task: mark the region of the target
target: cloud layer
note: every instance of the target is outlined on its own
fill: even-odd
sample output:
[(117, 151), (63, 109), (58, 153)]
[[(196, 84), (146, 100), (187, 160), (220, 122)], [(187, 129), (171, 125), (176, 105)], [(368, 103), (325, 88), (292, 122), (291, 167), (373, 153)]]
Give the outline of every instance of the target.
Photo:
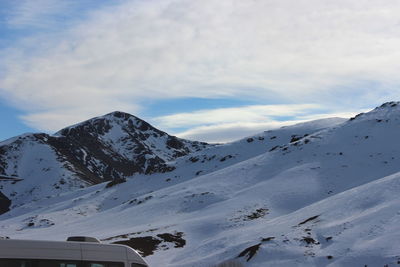
[[(26, 112), (25, 121), (36, 128), (52, 131), (92, 116), (119, 109), (139, 115), (145, 108), (146, 99), (181, 98), (189, 97), (258, 99), (258, 101), (298, 104), (311, 103), (330, 107), (331, 113), (346, 112), (377, 105), (381, 102), (399, 97), (400, 41), (400, 2), (390, 0), (328, 1), (311, 0), (305, 1), (279, 0), (257, 1), (224, 0), (218, 1), (159, 0), (149, 1), (140, 0), (136, 1), (121, 1), (119, 5), (103, 7), (90, 13), (85, 19), (53, 33), (43, 32), (32, 37), (22, 39), (14, 46), (0, 51), (0, 96)], [(40, 21), (41, 15), (48, 17), (53, 13), (59, 14), (61, 5), (57, 9), (56, 0), (40, 0), (49, 7), (44, 14), (39, 12), (28, 14), (24, 8), (11, 22), (17, 25), (24, 25)], [(165, 117), (162, 123), (171, 128), (178, 127), (174, 120), (179, 114), (174, 117)], [(246, 118), (256, 117), (258, 111), (247, 109)], [(179, 119), (180, 126), (190, 127), (183, 119)], [(221, 120), (218, 124), (233, 122)], [(211, 113), (213, 119), (219, 119)], [(255, 123), (253, 119), (246, 123)]]
[(336, 113), (320, 105), (312, 104), (300, 104), (296, 105), (256, 105), (237, 108), (226, 108), (207, 110), (201, 110), (193, 112), (181, 113), (154, 118), (154, 123), (161, 128), (172, 129), (176, 127), (190, 127), (189, 130), (174, 132), (177, 136), (188, 139), (211, 142), (225, 142), (232, 141), (267, 130), (302, 122), (333, 117), (348, 118), (362, 111), (360, 110), (354, 110), (347, 112)]

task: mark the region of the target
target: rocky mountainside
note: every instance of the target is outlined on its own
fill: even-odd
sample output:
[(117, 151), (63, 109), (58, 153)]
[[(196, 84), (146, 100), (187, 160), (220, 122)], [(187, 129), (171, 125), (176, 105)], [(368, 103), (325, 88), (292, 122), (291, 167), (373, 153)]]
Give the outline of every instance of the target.
[[(310, 122), (265, 132), (227, 144), (189, 148), (188, 154), (166, 161), (171, 168), (168, 172), (140, 173), (127, 177), (126, 182), (111, 184), (107, 182), (81, 188), (71, 188), (69, 192), (49, 191), (47, 195), (37, 195), (33, 201), (16, 204), (12, 195), (13, 187), (26, 181), (6, 181), (0, 182), (5, 197), (13, 201), (9, 211), (0, 216), (0, 236), (9, 236), (13, 238), (29, 238), (62, 240), (71, 235), (86, 235), (100, 237), (104, 242), (128, 244), (138, 250), (152, 266), (215, 266), (229, 263), (235, 266), (397, 266), (400, 261), (400, 211), (400, 145), (398, 141), (400, 126), (400, 102), (389, 102), (371, 111), (347, 120), (329, 119)], [(61, 131), (56, 136), (64, 136)]]
[[(20, 205), (32, 199), (37, 199), (50, 194), (66, 192), (91, 185), (113, 180), (118, 182), (136, 174), (147, 174), (169, 172), (175, 168), (171, 162), (178, 158), (211, 146), (205, 143), (188, 141), (167, 134), (153, 127), (145, 121), (126, 113), (114, 112), (101, 117), (94, 118), (62, 130), (53, 135), (41, 133), (33, 134), (27, 134), (10, 139), (0, 143), (0, 176), (7, 177), (12, 180), (1, 179), (0, 190), (4, 190), (13, 203)], [(7, 187), (1, 184), (10, 184)]]

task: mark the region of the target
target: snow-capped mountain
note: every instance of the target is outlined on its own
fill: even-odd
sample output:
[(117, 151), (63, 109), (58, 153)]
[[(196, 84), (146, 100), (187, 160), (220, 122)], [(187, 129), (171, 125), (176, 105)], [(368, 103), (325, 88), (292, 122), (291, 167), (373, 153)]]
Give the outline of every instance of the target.
[[(400, 102), (389, 102), (371, 111), (348, 120), (338, 119), (319, 120), (269, 131), (228, 144), (210, 145), (180, 140), (187, 148), (186, 154), (158, 154), (168, 167), (168, 171), (147, 172), (142, 170), (125, 176), (127, 182), (111, 184), (107, 182), (81, 188), (72, 187), (62, 192), (48, 190), (47, 195), (37, 195), (33, 201), (15, 204), (12, 192), (17, 192), (17, 185), (29, 181), (1, 181), (3, 196), (12, 200), (11, 210), (0, 216), (0, 237), (64, 240), (68, 235), (86, 235), (99, 237), (105, 242), (127, 244), (139, 250), (151, 266), (212, 266), (228, 264), (236, 266), (394, 266), (400, 263), (400, 196), (400, 144), (397, 140), (400, 129)], [(116, 134), (103, 134), (101, 125), (97, 130), (103, 143), (117, 144), (114, 152), (128, 157), (130, 151)], [(53, 138), (68, 138), (71, 133), (76, 143), (82, 142), (80, 137), (87, 128), (77, 135), (73, 129), (81, 129), (86, 122), (58, 132)], [(43, 187), (51, 180), (37, 180), (32, 185)], [(15, 140), (4, 141), (2, 147), (11, 145)], [(6, 167), (5, 178), (13, 175)]]
[(122, 181), (127, 177), (140, 173), (150, 174), (160, 172), (169, 172), (175, 168), (169, 163), (177, 158), (210, 146), (205, 143), (188, 141), (171, 136), (153, 127), (145, 121), (126, 113), (114, 112), (101, 117), (97, 117), (62, 130), (53, 135), (41, 133), (37, 134), (25, 134), (0, 143), (0, 177), (12, 179), (0, 184), (0, 190), (8, 196), (14, 205), (20, 205), (35, 199), (65, 192), (110, 180)]

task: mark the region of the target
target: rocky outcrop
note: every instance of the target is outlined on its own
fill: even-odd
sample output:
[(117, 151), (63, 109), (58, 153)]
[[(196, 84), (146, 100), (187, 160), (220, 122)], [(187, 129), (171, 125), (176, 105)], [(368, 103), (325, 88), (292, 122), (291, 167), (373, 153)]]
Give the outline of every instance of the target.
[(4, 213), (5, 213), (11, 209), (9, 209), (11, 205), (11, 200), (6, 197), (1, 191), (0, 194), (0, 215)]

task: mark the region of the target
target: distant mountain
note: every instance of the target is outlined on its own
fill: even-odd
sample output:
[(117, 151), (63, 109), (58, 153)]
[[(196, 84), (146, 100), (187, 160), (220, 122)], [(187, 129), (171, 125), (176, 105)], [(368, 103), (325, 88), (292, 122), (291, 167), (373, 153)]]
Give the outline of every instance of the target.
[(146, 122), (132, 115), (121, 112), (114, 112), (101, 117), (97, 117), (61, 130), (54, 135), (50, 135), (42, 133), (34, 134), (27, 134), (13, 138), (0, 143), (0, 176), (16, 177), (22, 179), (21, 181), (7, 181), (7, 183), (18, 183), (13, 191), (8, 193), (17, 205), (23, 204), (31, 198), (36, 199), (57, 193), (65, 192), (110, 180), (121, 180), (139, 173), (147, 174), (169, 172), (175, 168), (171, 163), (175, 159), (210, 146), (202, 142), (194, 142), (171, 136), (155, 128)]
[[(0, 216), (0, 236), (61, 240), (70, 235), (86, 235), (100, 237), (104, 242), (128, 244), (138, 250), (152, 266), (225, 266), (229, 263), (235, 266), (396, 266), (400, 261), (400, 243), (400, 144), (397, 139), (400, 128), (400, 102), (389, 102), (371, 111), (349, 119), (329, 119), (314, 121), (268, 131), (227, 144), (209, 145), (180, 140), (188, 149), (183, 156), (162, 148), (157, 156), (165, 161), (167, 171), (146, 172), (144, 168), (134, 174), (125, 176), (126, 182), (116, 181), (113, 176), (98, 178), (106, 182), (88, 186), (88, 182), (77, 175), (67, 179), (72, 185), (74, 180), (84, 184), (84, 188), (64, 186), (65, 191), (44, 191), (49, 182), (52, 188), (54, 180), (40, 178), (17, 181), (9, 166), (1, 165), (6, 171), (0, 184), (4, 197), (12, 201), (9, 211)], [(105, 135), (101, 130), (109, 128), (100, 126), (94, 130), (103, 143), (109, 144), (120, 155), (132, 155), (125, 150), (128, 145), (109, 129)], [(53, 138), (74, 138), (78, 144), (83, 133), (72, 133), (77, 126), (72, 126), (56, 134)], [(47, 172), (40, 168), (43, 161), (35, 161), (36, 177), (47, 177)], [(12, 145), (17, 139), (2, 142), (12, 159)], [(24, 202), (18, 199), (20, 192), (33, 201)], [(76, 175), (68, 168), (51, 166)], [(89, 140), (81, 144), (89, 152)], [(37, 155), (46, 153), (36, 150)]]

